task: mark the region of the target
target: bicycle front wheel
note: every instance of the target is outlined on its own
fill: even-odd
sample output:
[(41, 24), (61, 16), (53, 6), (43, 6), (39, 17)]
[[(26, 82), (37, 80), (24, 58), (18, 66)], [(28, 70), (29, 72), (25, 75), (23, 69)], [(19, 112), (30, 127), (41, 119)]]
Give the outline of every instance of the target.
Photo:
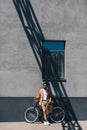
[(26, 109), (25, 114), (25, 119), (28, 123), (32, 123), (36, 121), (38, 118), (38, 110), (37, 109), (33, 107), (28, 107), (30, 108)]
[(63, 109), (60, 107), (54, 107), (51, 113), (50, 117), (52, 121), (56, 123), (59, 122), (63, 121), (65, 117), (65, 113)]

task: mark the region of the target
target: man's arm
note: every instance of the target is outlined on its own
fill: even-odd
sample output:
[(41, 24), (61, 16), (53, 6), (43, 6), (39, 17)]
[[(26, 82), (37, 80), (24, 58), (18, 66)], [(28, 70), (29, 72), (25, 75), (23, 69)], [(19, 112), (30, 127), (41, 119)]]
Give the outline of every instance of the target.
[(39, 90), (38, 94), (35, 98), (34, 96), (34, 99), (40, 99), (41, 95), (41, 90)]

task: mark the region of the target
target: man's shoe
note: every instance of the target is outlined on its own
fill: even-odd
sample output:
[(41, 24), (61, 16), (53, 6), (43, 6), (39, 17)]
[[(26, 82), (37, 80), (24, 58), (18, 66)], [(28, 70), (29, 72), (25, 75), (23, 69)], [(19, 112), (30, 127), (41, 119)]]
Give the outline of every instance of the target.
[(49, 125), (51, 124), (47, 121), (46, 124)]
[(44, 125), (49, 125), (51, 124), (47, 121), (44, 121)]
[(47, 123), (48, 122), (44, 121), (44, 125), (47, 125)]

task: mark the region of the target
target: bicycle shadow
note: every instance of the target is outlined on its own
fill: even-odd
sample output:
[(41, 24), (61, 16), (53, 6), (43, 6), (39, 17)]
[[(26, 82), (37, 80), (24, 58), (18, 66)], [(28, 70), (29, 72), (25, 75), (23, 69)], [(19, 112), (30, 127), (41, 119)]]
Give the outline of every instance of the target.
[[(45, 40), (44, 36), (41, 29), (35, 14), (31, 4), (30, 1), (31, 0), (13, 0), (13, 2), (17, 11), (19, 17), (23, 27), (28, 40), (31, 46), (33, 52), (37, 61), (39, 67), (42, 73), (42, 41)], [(49, 82), (49, 86), (51, 90), (54, 90), (56, 98), (56, 103), (61, 105), (66, 113), (66, 119), (62, 122), (62, 126), (63, 130), (66, 130), (66, 128), (69, 130), (76, 130), (78, 128), (79, 130), (83, 130), (82, 129), (79, 124), (73, 109), (69, 99), (66, 92), (64, 88), (64, 85), (61, 80), (59, 82), (55, 80), (56, 81), (51, 81)], [(54, 75), (51, 76), (54, 78)], [(66, 98), (63, 98), (64, 97)]]

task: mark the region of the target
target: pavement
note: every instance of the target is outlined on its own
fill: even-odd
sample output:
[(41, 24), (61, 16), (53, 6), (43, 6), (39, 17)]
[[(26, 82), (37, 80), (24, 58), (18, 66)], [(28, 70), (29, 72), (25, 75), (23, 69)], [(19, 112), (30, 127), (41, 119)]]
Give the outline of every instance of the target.
[(54, 123), (49, 126), (46, 126), (42, 123), (34, 123), (32, 124), (24, 122), (1, 122), (0, 125), (0, 130), (87, 130), (87, 121), (78, 121), (79, 127), (78, 126), (74, 126), (74, 128), (70, 128), (69, 125), (69, 121), (67, 125), (66, 123), (65, 126), (61, 123)]

